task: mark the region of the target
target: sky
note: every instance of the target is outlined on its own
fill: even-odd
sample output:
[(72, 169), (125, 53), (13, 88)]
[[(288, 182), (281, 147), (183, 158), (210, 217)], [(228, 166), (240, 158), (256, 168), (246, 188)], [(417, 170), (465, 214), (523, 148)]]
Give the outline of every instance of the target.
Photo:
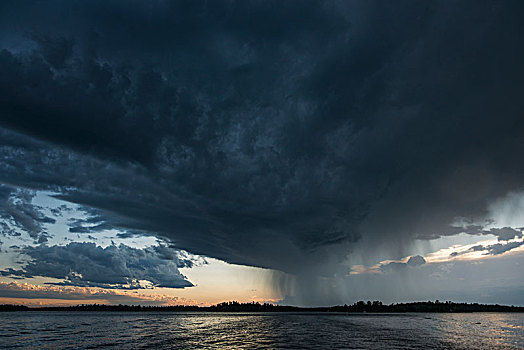
[(161, 305), (182, 304), (206, 305), (231, 300), (314, 306), (350, 303), (360, 300), (381, 300), (386, 303), (421, 300), (445, 300), (524, 305), (524, 98), (523, 2), (519, 1), (228, 1), (78, 1), (7, 1), (0, 2), (0, 303), (22, 303), (28, 305), (63, 305), (91, 303)]

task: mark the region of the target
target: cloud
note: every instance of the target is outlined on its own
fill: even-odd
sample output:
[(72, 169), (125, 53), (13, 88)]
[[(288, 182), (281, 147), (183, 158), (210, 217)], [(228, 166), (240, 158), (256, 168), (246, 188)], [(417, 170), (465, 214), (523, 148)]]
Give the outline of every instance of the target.
[(426, 261), (422, 256), (419, 255), (410, 257), (407, 263), (396, 262), (392, 262), (385, 264), (381, 264), (379, 269), (383, 272), (389, 272), (402, 271), (406, 269), (408, 267), (412, 268), (419, 267), (427, 263), (426, 262)]
[(524, 241), (519, 241), (521, 242), (516, 241), (518, 242), (511, 242), (504, 244), (500, 244), (500, 243), (488, 246), (484, 246), (483, 248), (487, 250), (490, 254), (495, 255), (499, 255), (511, 250), (519, 247), (523, 245)]
[(48, 235), (43, 225), (55, 223), (55, 219), (43, 214), (41, 207), (32, 204), (31, 201), (34, 195), (34, 191), (12, 188), (4, 185), (0, 185), (0, 216), (2, 228), (1, 233), (4, 235), (16, 236), (20, 234), (20, 230), (27, 233), (32, 238), (39, 243), (46, 242)]
[(34, 247), (27, 246), (20, 251), (32, 259), (20, 270), (7, 269), (1, 272), (6, 276), (30, 277), (39, 276), (65, 280), (59, 285), (110, 288), (125, 288), (129, 289), (146, 288), (139, 282), (144, 280), (156, 287), (181, 288), (194, 286), (179, 271), (179, 267), (192, 267), (192, 262), (189, 258), (181, 256), (164, 246), (150, 247), (142, 249), (133, 248), (122, 244), (118, 246), (114, 245), (103, 248), (93, 243), (83, 243), (73, 242), (63, 246), (49, 246), (41, 245)]
[[(511, 227), (493, 228), (488, 229), (484, 229), (482, 225), (467, 225), (463, 226), (451, 226), (450, 234), (454, 234), (465, 233), (475, 235), (492, 235), (497, 236), (499, 241), (508, 241), (514, 238), (520, 238), (523, 234), (521, 228), (516, 229)], [(489, 219), (486, 223), (489, 224), (495, 223)]]
[(472, 252), (481, 252), (485, 251), (486, 254), (495, 255), (500, 255), (519, 247), (524, 244), (524, 240), (522, 241), (518, 241), (508, 242), (504, 244), (498, 243), (490, 245), (476, 245), (467, 250), (460, 252), (453, 252), (450, 256), (454, 257)]
[(490, 233), (495, 235), (497, 236), (499, 241), (507, 241), (511, 240), (515, 238), (520, 238), (524, 235), (523, 234), (521, 230), (516, 230), (512, 228), (508, 227), (503, 227), (505, 228), (498, 228), (492, 229), (491, 228)]
[[(294, 2), (200, 2), (54, 1), (3, 4), (0, 19), (0, 181), (12, 186), (55, 191), (59, 198), (97, 209), (103, 217), (99, 226), (88, 224), (72, 227), (73, 233), (108, 228), (151, 233), (168, 239), (179, 248), (231, 262), (295, 272), (336, 264), (352, 253), (372, 258), (375, 251), (409, 246), (416, 238), (426, 240), (462, 232), (452, 225), (458, 216), (476, 222), (488, 219), (488, 204), (523, 186), (524, 124), (519, 82), (524, 79), (524, 50), (520, 42), (522, 4), (518, 1), (444, 4), (409, 1), (394, 3), (318, 1)], [(501, 232), (501, 241), (510, 236)]]
[(383, 272), (387, 272), (404, 271), (407, 267), (408, 265), (405, 263), (395, 262), (391, 262), (380, 266), (380, 270)]
[(49, 299), (90, 303), (101, 301), (108, 304), (127, 304), (156, 305), (194, 304), (191, 301), (178, 297), (159, 294), (148, 295), (139, 293), (133, 293), (120, 291), (95, 288), (76, 287), (48, 286), (33, 285), (25, 283), (23, 284), (16, 282), (0, 282), (0, 291), (1, 299), (24, 299), (29, 300), (21, 302), (31, 304), (31, 299), (45, 300), (46, 304), (49, 304)]
[(416, 256), (414, 256), (410, 257), (407, 263), (407, 265), (414, 267), (417, 267), (425, 264), (426, 262), (426, 261), (422, 256), (418, 255)]

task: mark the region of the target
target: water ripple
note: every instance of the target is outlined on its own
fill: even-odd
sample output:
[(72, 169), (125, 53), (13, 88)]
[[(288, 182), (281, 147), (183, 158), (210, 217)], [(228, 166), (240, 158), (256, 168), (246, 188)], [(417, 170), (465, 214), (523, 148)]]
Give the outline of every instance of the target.
[(312, 314), (298, 313), (258, 314), (220, 313), (171, 313), (57, 312), (0, 312), (0, 348), (55, 349), (92, 349), (96, 348), (115, 349), (121, 348), (194, 349), (393, 349), (524, 349), (524, 314), (485, 313), (463, 314), (353, 314), (320, 313)]

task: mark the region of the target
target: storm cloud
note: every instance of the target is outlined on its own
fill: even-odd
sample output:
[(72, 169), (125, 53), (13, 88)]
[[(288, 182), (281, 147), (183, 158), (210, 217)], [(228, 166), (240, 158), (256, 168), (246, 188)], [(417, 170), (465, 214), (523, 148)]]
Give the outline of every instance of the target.
[(46, 242), (48, 233), (45, 230), (44, 225), (55, 223), (55, 219), (42, 213), (42, 208), (36, 205), (31, 202), (34, 195), (33, 191), (17, 189), (2, 185), (0, 185), (0, 219), (2, 219), (0, 233), (3, 235), (16, 236), (21, 235), (21, 232), (27, 233), (30, 237), (40, 243)]
[(192, 267), (192, 261), (181, 256), (175, 252), (164, 246), (155, 246), (142, 249), (133, 248), (122, 244), (118, 246), (114, 245), (103, 248), (93, 243), (82, 243), (75, 242), (62, 246), (52, 246), (40, 245), (35, 247), (27, 246), (20, 251), (32, 259), (20, 270), (8, 269), (0, 272), (3, 276), (27, 277), (31, 278), (36, 276), (56, 278), (62, 281), (57, 284), (71, 286), (133, 289), (146, 288), (139, 282), (145, 280), (155, 287), (181, 288), (194, 286), (179, 272), (178, 267)]
[[(306, 1), (181, 1), (159, 2), (119, 1), (71, 1), (27, 2), (7, 1), (0, 4), (0, 181), (14, 187), (54, 191), (59, 198), (99, 210), (103, 218), (97, 225), (155, 234), (188, 251), (230, 262), (296, 272), (327, 261), (345, 259), (359, 243), (362, 250), (468, 232), (468, 226), (488, 222), (489, 203), (524, 187), (524, 127), (522, 89), (524, 66), (522, 1), (464, 1), (452, 3), (409, 1), (390, 2)], [(68, 252), (73, 246), (28, 249), (35, 258), (47, 259), (46, 249)], [(81, 225), (71, 228), (72, 232), (94, 231)], [(164, 285), (163, 277), (144, 276)], [(505, 232), (498, 236), (503, 240), (514, 233)], [(468, 224), (456, 227), (457, 219)]]

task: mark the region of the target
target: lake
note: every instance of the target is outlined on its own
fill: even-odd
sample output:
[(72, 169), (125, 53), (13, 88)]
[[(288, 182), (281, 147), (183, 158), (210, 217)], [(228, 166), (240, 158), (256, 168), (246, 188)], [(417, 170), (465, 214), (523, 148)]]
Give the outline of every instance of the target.
[(0, 348), (57, 349), (129, 348), (134, 349), (148, 348), (163, 349), (327, 349), (524, 349), (524, 313), (414, 314), (354, 314), (332, 313), (198, 313), (90, 312), (33, 311), (29, 312), (0, 312)]

